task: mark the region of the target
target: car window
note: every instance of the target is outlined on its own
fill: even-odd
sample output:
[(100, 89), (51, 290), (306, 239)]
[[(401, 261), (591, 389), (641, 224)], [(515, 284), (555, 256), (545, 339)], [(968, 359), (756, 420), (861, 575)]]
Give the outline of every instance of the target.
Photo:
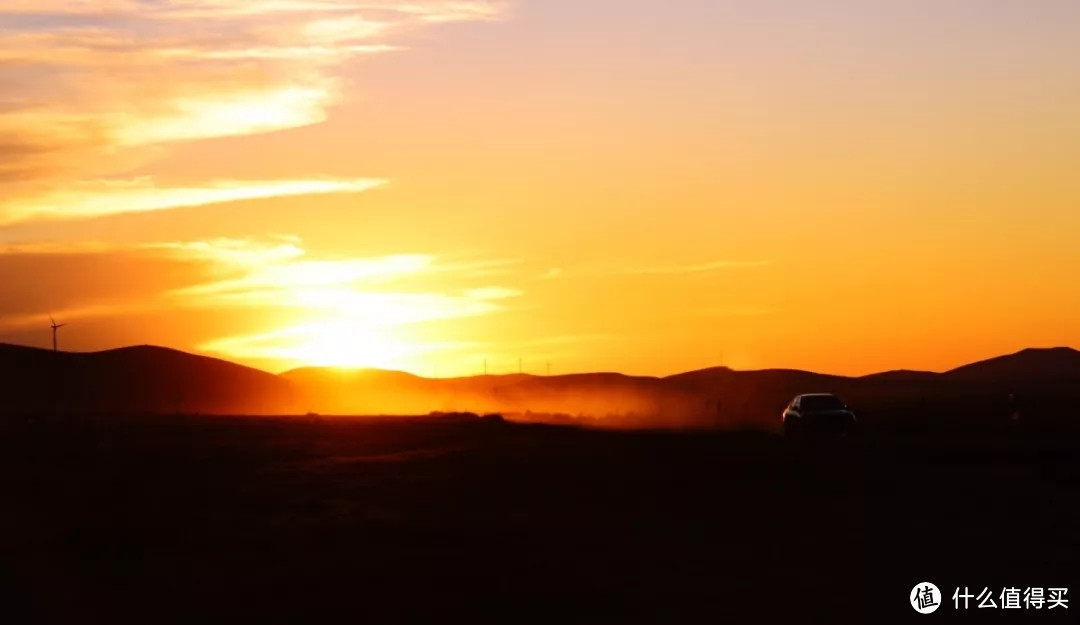
[(801, 398), (801, 408), (808, 410), (831, 410), (844, 409), (845, 405), (839, 398), (832, 396), (809, 396)]

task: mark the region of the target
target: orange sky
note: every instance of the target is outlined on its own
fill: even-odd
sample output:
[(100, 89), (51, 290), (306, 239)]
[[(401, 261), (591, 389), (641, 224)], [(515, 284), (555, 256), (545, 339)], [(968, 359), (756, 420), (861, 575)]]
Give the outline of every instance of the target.
[(60, 346), (78, 351), (149, 342), (219, 356), (277, 371), (305, 364), (391, 367), (427, 375), (514, 371), (553, 372), (603, 370), (659, 375), (719, 364), (740, 368), (791, 367), (852, 374), (895, 368), (941, 369), (1030, 346), (1080, 345), (1079, 305), (1080, 140), (1080, 5), (1066, 0), (866, 2), (861, 0), (761, 1), (564, 0), (474, 1), (302, 0), (6, 0), (0, 11), (0, 318), (0, 341), (49, 346), (48, 314), (65, 323)]

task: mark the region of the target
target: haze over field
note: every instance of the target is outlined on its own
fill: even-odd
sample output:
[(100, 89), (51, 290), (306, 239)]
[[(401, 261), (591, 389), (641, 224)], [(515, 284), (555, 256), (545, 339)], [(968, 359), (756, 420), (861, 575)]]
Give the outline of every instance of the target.
[(235, 415), (424, 415), (429, 413), (500, 412), (512, 420), (616, 428), (779, 429), (781, 411), (795, 394), (832, 391), (851, 404), (867, 428), (961, 426), (976, 430), (997, 426), (1019, 408), (1026, 427), (1075, 427), (1076, 421), (1068, 408), (1080, 400), (1080, 352), (1067, 348), (1024, 351), (941, 372), (892, 371), (863, 377), (843, 377), (796, 370), (737, 371), (722, 366), (664, 377), (630, 376), (611, 372), (540, 377), (528, 374), (486, 375), (458, 378), (426, 378), (399, 371), (302, 368), (276, 375), (224, 361), (152, 346), (140, 346), (94, 353), (66, 353), (0, 344), (0, 414), (129, 415), (198, 414)]
[(1080, 5), (1070, 0), (983, 1), (571, 0), (328, 0), (317, 2), (210, 0), (7, 0), (0, 7), (0, 277), (0, 341), (48, 347), (50, 312), (61, 322), (60, 349), (95, 350), (152, 342), (280, 372), (304, 366), (380, 367), (444, 377), (491, 373), (526, 373), (608, 371), (659, 376), (721, 364), (740, 369), (787, 367), (853, 376), (889, 369), (941, 370), (1030, 346), (1078, 345), (1080, 184), (1072, 169), (1080, 157)]

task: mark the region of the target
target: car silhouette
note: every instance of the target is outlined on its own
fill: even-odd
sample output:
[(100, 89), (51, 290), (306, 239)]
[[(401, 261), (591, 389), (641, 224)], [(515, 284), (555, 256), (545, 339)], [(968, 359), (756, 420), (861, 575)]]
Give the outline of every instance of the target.
[(784, 432), (788, 436), (815, 433), (845, 435), (854, 433), (857, 425), (856, 416), (846, 404), (833, 394), (821, 393), (797, 395), (788, 405), (782, 416)]

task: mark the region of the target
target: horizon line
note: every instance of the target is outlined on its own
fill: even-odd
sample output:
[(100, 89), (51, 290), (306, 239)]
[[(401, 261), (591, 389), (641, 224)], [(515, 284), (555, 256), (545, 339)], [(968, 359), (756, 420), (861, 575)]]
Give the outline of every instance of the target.
[(61, 350), (57, 352), (45, 347), (0, 341), (0, 347), (13, 347), (55, 354), (94, 354), (141, 348), (160, 349), (223, 362), (279, 377), (295, 371), (310, 370), (336, 371), (346, 373), (367, 371), (376, 372), (399, 373), (427, 380), (446, 380), (484, 378), (503, 378), (515, 376), (540, 378), (549, 377), (555, 378), (576, 375), (618, 375), (626, 377), (659, 380), (704, 371), (723, 369), (734, 372), (749, 373), (775, 371), (799, 372), (830, 377), (856, 379), (892, 373), (916, 373), (940, 375), (967, 366), (999, 358), (1017, 355), (1029, 351), (1044, 351), (1065, 350), (1080, 352), (1078, 348), (1066, 345), (1058, 345), (1047, 347), (1025, 347), (1015, 351), (994, 355), (963, 363), (945, 370), (891, 369), (856, 375), (839, 374), (787, 367), (770, 367), (754, 369), (735, 369), (722, 364), (661, 375), (632, 374), (618, 371), (578, 371), (551, 375), (517, 372), (431, 377), (403, 370), (372, 367), (352, 367), (309, 365), (294, 367), (277, 372), (196, 351), (189, 351), (169, 346), (144, 343), (87, 351)]

